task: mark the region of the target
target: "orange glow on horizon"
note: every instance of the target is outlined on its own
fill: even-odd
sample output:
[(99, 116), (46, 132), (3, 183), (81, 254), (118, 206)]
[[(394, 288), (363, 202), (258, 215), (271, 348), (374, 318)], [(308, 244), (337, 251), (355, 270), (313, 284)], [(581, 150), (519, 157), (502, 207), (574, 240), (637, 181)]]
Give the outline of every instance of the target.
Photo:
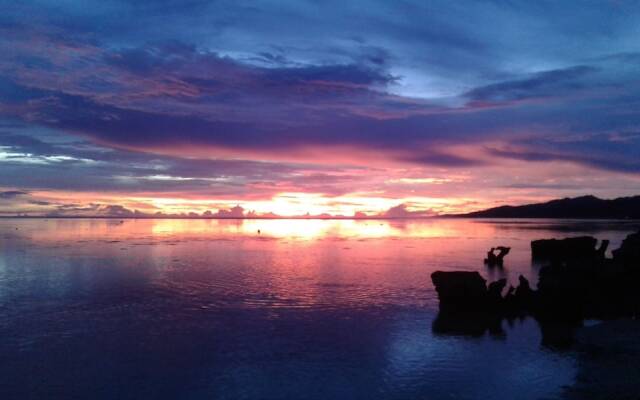
[[(465, 198), (454, 198), (417, 196), (398, 198), (386, 197), (384, 193), (372, 192), (356, 192), (340, 196), (328, 196), (321, 193), (289, 192), (282, 192), (270, 198), (253, 200), (239, 199), (185, 198), (178, 196), (134, 196), (122, 194), (86, 193), (55, 191), (33, 191), (32, 196), (53, 203), (72, 203), (77, 205), (77, 213), (81, 216), (99, 216), (101, 211), (107, 208), (120, 206), (131, 211), (137, 211), (146, 215), (167, 215), (176, 216), (193, 214), (202, 215), (206, 212), (213, 214), (221, 210), (229, 210), (237, 206), (242, 207), (245, 217), (303, 217), (307, 216), (342, 217), (351, 217), (355, 215), (377, 217), (383, 216), (390, 209), (402, 205), (407, 212), (420, 216), (429, 216), (453, 213), (462, 213), (479, 209), (478, 203)], [(50, 215), (51, 211), (44, 206), (40, 207), (35, 206), (28, 210), (33, 215)]]
[[(536, 175), (555, 177), (531, 181), (527, 174), (531, 172), (531, 168), (503, 162), (501, 165), (465, 170), (451, 170), (443, 168), (405, 167), (400, 168), (374, 169), (355, 167), (338, 171), (299, 170), (278, 181), (271, 180), (244, 182), (232, 185), (190, 186), (182, 190), (172, 184), (199, 178), (165, 175), (152, 175), (135, 178), (159, 181), (160, 188), (155, 191), (140, 190), (146, 186), (133, 179), (124, 185), (132, 190), (110, 191), (30, 190), (26, 194), (0, 204), (0, 216), (108, 216), (123, 217), (140, 215), (212, 217), (221, 210), (227, 212), (237, 206), (241, 207), (245, 217), (349, 217), (358, 216), (381, 217), (394, 208), (394, 216), (417, 217), (470, 212), (505, 205), (516, 205), (548, 201), (560, 197), (558, 193), (544, 189), (565, 181), (581, 189), (561, 195), (569, 198), (591, 193), (603, 197), (612, 197), (599, 191), (607, 183), (605, 178), (592, 179), (595, 188), (584, 190), (584, 169), (564, 163), (549, 162), (536, 168)], [(631, 191), (637, 186), (640, 178), (625, 176), (624, 186)], [(20, 191), (20, 187), (1, 187), (1, 191)], [(503, 178), (505, 165), (509, 165), (509, 181)]]

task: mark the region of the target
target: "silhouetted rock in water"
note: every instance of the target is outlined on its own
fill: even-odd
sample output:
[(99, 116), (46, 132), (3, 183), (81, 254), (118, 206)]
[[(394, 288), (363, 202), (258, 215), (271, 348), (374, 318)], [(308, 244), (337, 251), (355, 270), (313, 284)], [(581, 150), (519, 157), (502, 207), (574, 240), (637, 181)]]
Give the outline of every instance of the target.
[[(597, 242), (596, 238), (586, 237), (532, 242), (532, 249), (560, 260), (540, 269), (537, 291), (532, 289), (527, 279), (520, 275), (518, 288), (510, 287), (504, 297), (503, 292), (507, 282), (503, 279), (487, 284), (478, 272), (447, 272), (437, 271), (432, 274), (432, 280), (439, 296), (442, 316), (433, 327), (441, 332), (461, 330), (473, 331), (498, 327), (495, 320), (531, 315), (540, 323), (543, 335), (543, 344), (562, 346), (570, 344), (574, 332), (584, 319), (609, 319), (623, 317), (637, 317), (640, 313), (640, 233), (628, 235), (619, 249), (615, 250), (613, 259), (607, 259), (603, 256), (609, 241), (603, 241), (599, 249), (594, 248)], [(456, 318), (472, 318), (469, 326)]]
[(504, 298), (504, 302), (507, 312), (512, 315), (521, 315), (531, 310), (534, 306), (536, 293), (531, 288), (528, 280), (524, 276), (520, 275), (519, 278), (519, 284), (516, 288), (510, 287), (509, 290)]
[[(495, 248), (491, 248), (487, 254), (487, 258), (483, 261), (490, 266), (503, 266), (504, 257), (509, 253), (510, 249), (509, 247), (499, 246)], [(495, 251), (498, 251), (498, 254), (495, 254)]]
[(447, 308), (464, 310), (477, 309), (485, 307), (487, 296), (486, 280), (482, 278), (478, 272), (455, 271), (451, 272), (436, 271), (430, 275), (439, 297), (441, 308)]
[(503, 301), (502, 292), (506, 286), (507, 280), (503, 278), (497, 281), (493, 282), (488, 285), (487, 295), (487, 299), (490, 307), (500, 306)]
[(487, 256), (484, 260), (485, 263), (488, 264), (495, 264), (496, 257), (495, 252), (494, 254), (495, 248), (493, 247), (487, 252)]
[(538, 294), (540, 312), (553, 316), (577, 315), (581, 318), (600, 318), (604, 319), (638, 315), (640, 307), (640, 260), (636, 259), (640, 240), (640, 234), (631, 234), (624, 241), (620, 249), (614, 250), (614, 256), (613, 260), (602, 257), (600, 262), (590, 262), (586, 259), (568, 260), (565, 265), (553, 265), (542, 268), (539, 273)]
[(528, 301), (532, 297), (533, 292), (530, 286), (529, 282), (524, 276), (520, 275), (519, 278), (519, 285), (515, 291), (515, 297), (522, 300), (524, 302)]
[[(486, 289), (484, 280), (478, 273), (460, 272), (443, 272), (439, 271), (432, 274), (432, 279), (441, 300), (439, 313), (432, 326), (433, 333), (440, 334), (459, 335), (479, 337), (488, 332), (492, 335), (501, 336), (505, 334), (502, 328), (503, 319), (510, 320), (528, 315), (534, 316), (541, 326), (542, 338), (542, 345), (557, 348), (562, 348), (570, 345), (572, 340), (574, 331), (581, 325), (581, 320), (575, 317), (554, 318), (543, 312), (538, 312), (540, 309), (537, 292), (532, 289), (527, 279), (522, 276), (519, 277), (519, 285), (515, 288), (511, 287), (503, 297), (502, 293), (507, 283), (506, 278), (490, 283)], [(472, 292), (466, 292), (465, 288), (473, 287)]]
[(620, 248), (613, 251), (613, 262), (630, 267), (640, 267), (640, 232), (638, 232), (627, 236), (623, 241)]
[(486, 281), (478, 272), (455, 271), (451, 272), (437, 271), (431, 274), (432, 281), (437, 291), (440, 302), (440, 309), (464, 311), (475, 310), (491, 313), (501, 313), (508, 309), (526, 309), (531, 308), (534, 295), (527, 280), (521, 275), (518, 288), (512, 289), (503, 297), (502, 293), (507, 283), (506, 278), (490, 283), (487, 288)]
[(609, 243), (608, 239), (602, 242), (600, 248), (596, 249), (597, 239), (589, 236), (575, 237), (563, 239), (549, 239), (535, 240), (531, 242), (532, 259), (537, 260), (547, 260), (557, 264), (564, 263), (571, 261), (600, 261), (604, 259), (604, 255)]
[(605, 259), (607, 250), (610, 242), (609, 240), (603, 240), (601, 243), (600, 247), (596, 250), (595, 256), (597, 261), (602, 261)]

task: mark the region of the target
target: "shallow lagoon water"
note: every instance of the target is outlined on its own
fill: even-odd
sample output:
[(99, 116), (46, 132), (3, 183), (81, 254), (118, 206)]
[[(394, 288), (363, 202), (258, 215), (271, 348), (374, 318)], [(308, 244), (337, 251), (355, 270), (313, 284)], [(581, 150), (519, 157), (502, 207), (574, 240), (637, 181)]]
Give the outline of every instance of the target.
[[(536, 283), (538, 266), (531, 264), (529, 244), (533, 239), (587, 234), (611, 240), (614, 249), (628, 233), (639, 230), (639, 223), (616, 221), (501, 220), (440, 219), (407, 221), (296, 220), (136, 220), (84, 219), (1, 219), (0, 226), (0, 392), (8, 399), (75, 398), (110, 399), (417, 399), (554, 399), (576, 378), (576, 362), (573, 353), (543, 347), (538, 323), (530, 319), (503, 322), (503, 334), (474, 337), (433, 333), (432, 326), (439, 304), (429, 276), (434, 270), (477, 270), (491, 280), (505, 277), (514, 284), (521, 273)], [(488, 249), (499, 244), (512, 247), (503, 269), (489, 269), (481, 262)]]

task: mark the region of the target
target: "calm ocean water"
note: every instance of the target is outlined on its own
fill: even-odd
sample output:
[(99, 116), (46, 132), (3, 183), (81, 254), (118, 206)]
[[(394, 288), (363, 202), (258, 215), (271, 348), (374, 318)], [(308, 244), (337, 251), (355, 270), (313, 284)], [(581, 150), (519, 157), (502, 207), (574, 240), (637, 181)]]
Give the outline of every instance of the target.
[[(504, 334), (474, 337), (438, 334), (431, 329), (439, 306), (429, 275), (436, 270), (477, 270), (490, 280), (505, 277), (515, 284), (520, 273), (537, 282), (537, 267), (530, 262), (529, 242), (533, 239), (587, 234), (611, 240), (614, 249), (627, 234), (640, 229), (639, 223), (612, 221), (505, 220), (501, 221), (439, 219), (415, 221), (221, 220), (75, 220), (1, 219), (0, 228), (0, 397), (4, 399), (543, 399), (556, 398), (575, 378), (577, 364), (571, 351), (558, 351), (541, 345), (540, 327), (531, 318), (503, 324)], [(486, 268), (482, 261), (488, 248), (498, 245), (512, 246), (503, 270)]]

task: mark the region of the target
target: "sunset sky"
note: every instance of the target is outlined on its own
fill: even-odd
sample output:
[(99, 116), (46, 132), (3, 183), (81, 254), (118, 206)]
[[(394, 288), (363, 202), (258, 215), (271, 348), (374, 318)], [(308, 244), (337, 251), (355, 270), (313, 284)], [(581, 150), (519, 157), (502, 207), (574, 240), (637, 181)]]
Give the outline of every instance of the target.
[(488, 207), (591, 194), (606, 198), (640, 194), (640, 1), (303, 1), (96, 0), (0, 1), (0, 215), (108, 215), (207, 213), (214, 216), (279, 215), (369, 215), (399, 217), (470, 211)]

